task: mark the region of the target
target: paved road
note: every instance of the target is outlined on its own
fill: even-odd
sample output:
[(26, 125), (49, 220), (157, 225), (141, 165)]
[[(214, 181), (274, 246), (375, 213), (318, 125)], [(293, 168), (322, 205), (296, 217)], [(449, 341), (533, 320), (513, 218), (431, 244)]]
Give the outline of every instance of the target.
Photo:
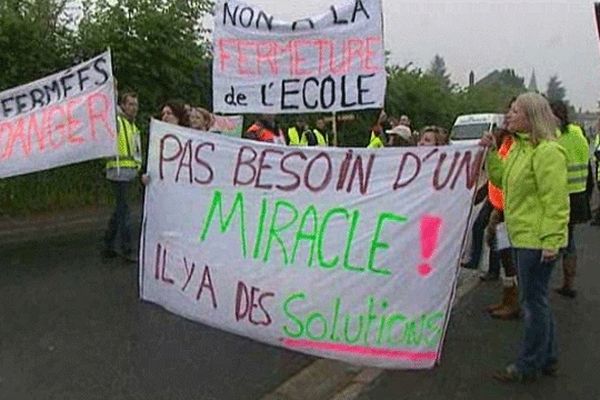
[[(567, 300), (553, 293), (551, 297), (552, 306), (557, 317), (559, 345), (561, 353), (559, 377), (545, 377), (530, 385), (497, 383), (491, 377), (495, 369), (511, 362), (516, 354), (521, 332), (520, 321), (508, 322), (492, 320), (483, 310), (485, 306), (496, 301), (500, 290), (499, 284), (483, 284), (469, 294), (455, 311), (450, 327), (441, 366), (434, 370), (423, 372), (387, 372), (366, 392), (361, 395), (362, 400), (396, 399), (425, 400), (445, 399), (528, 400), (538, 399), (553, 400), (600, 400), (600, 262), (600, 229), (586, 226), (578, 230), (579, 260), (580, 272), (578, 278), (579, 297), (575, 300)], [(554, 274), (554, 285), (558, 285), (561, 272), (557, 269)]]
[(311, 358), (265, 345), (188, 321), (168, 313), (156, 306), (140, 302), (137, 297), (137, 267), (117, 261), (103, 264), (97, 254), (101, 231), (18, 244), (0, 246), (0, 399), (14, 400), (125, 399), (196, 399), (258, 399), (310, 363)]

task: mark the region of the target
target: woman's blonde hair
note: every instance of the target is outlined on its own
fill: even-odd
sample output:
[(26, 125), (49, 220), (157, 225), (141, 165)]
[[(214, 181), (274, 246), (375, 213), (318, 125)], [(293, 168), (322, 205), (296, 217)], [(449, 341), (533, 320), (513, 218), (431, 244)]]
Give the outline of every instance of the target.
[(542, 140), (556, 140), (557, 124), (557, 120), (553, 113), (549, 103), (547, 99), (541, 95), (533, 92), (530, 92), (519, 95), (514, 103), (522, 108), (531, 126), (530, 139), (531, 143), (535, 146)]

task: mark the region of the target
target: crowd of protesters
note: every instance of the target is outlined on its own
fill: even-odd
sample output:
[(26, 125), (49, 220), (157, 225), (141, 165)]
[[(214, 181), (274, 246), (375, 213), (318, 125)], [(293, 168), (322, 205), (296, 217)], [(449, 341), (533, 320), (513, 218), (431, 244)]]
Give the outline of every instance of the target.
[[(479, 267), (484, 241), (490, 246), (488, 272), (480, 277), (484, 281), (498, 280), (504, 270), (501, 301), (486, 308), (492, 317), (500, 319), (523, 319), (524, 334), (516, 362), (499, 371), (494, 377), (503, 381), (530, 381), (542, 374), (555, 376), (558, 366), (558, 348), (555, 336), (555, 325), (550, 306), (548, 288), (552, 271), (557, 261), (562, 260), (563, 283), (555, 292), (567, 298), (576, 297), (575, 280), (577, 265), (576, 238), (574, 226), (591, 220), (590, 197), (594, 182), (590, 157), (590, 146), (582, 129), (569, 120), (567, 106), (561, 102), (550, 103), (541, 94), (525, 93), (510, 101), (503, 125), (493, 132), (483, 132), (480, 145), (488, 148), (486, 169), (489, 181), (475, 197), (483, 203), (472, 227), (472, 242), (469, 260), (463, 263), (462, 267), (475, 269)], [(106, 176), (114, 187), (116, 206), (106, 231), (103, 255), (110, 258), (119, 255), (132, 262), (136, 261), (132, 249), (127, 192), (143, 167), (140, 132), (135, 123), (139, 101), (134, 92), (123, 93), (119, 103), (118, 134), (119, 158), (107, 161)], [(283, 128), (279, 125), (274, 115), (261, 115), (242, 134), (243, 139), (293, 146), (333, 146), (337, 138), (328, 130), (325, 119), (317, 119), (312, 127), (305, 116), (296, 116), (292, 125)], [(451, 144), (449, 131), (439, 126), (427, 126), (417, 131), (412, 129), (410, 118), (404, 115), (399, 118), (389, 117), (381, 110), (371, 130), (368, 148), (416, 146), (442, 146)], [(168, 101), (158, 110), (159, 119), (165, 122), (202, 131), (211, 131), (215, 117), (205, 108), (187, 105), (180, 101)], [(121, 237), (121, 253), (115, 251), (117, 232)], [(600, 155), (600, 140), (596, 140), (596, 154)], [(142, 180), (146, 185), (150, 178), (142, 172)]]

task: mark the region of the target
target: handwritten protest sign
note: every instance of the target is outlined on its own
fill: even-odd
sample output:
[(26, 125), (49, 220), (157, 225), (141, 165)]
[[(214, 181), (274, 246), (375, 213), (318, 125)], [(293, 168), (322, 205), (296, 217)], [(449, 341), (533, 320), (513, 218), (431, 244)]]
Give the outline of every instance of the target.
[(115, 137), (116, 138), (114, 88), (110, 53), (107, 52), (88, 61), (37, 81), (18, 87), (0, 93), (0, 178), (14, 176), (116, 154)]
[(242, 133), (243, 127), (244, 117), (240, 115), (241, 116), (226, 116), (214, 115), (214, 122), (211, 128), (211, 132), (217, 132), (232, 137), (240, 138)]
[(382, 107), (385, 93), (386, 77), (384, 66), (384, 56), (381, 0), (345, 0), (329, 7), (327, 12), (316, 17), (309, 17), (289, 22), (279, 20), (258, 8), (233, 0), (220, 0), (216, 7), (213, 43), (215, 57), (213, 72), (213, 104), (215, 112), (230, 113), (294, 113), (355, 110)]
[(458, 272), (458, 264), (483, 154), (478, 145), (378, 149), (327, 149), (287, 147), (229, 138), (221, 135), (205, 134), (152, 120), (148, 169), (152, 180), (146, 191), (140, 270), (141, 297), (182, 316), (261, 341), (312, 354), (360, 364), (391, 368), (430, 368), (439, 359)]

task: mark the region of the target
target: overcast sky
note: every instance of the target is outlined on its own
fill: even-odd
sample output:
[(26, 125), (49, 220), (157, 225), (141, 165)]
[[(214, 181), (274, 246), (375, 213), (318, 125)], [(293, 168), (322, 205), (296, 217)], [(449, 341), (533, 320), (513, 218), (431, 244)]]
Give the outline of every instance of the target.
[[(545, 91), (549, 77), (557, 73), (567, 91), (567, 96), (575, 106), (594, 111), (600, 98), (600, 50), (594, 15), (593, 1), (583, 0), (476, 0), (469, 1), (449, 0), (384, 0), (385, 46), (391, 53), (391, 61), (402, 65), (412, 62), (419, 67), (427, 68), (436, 53), (443, 56), (452, 80), (462, 85), (467, 84), (469, 71), (473, 70), (478, 80), (494, 69), (514, 68), (518, 75), (525, 77), (525, 85), (529, 83), (531, 72), (535, 69), (539, 90)], [(262, 8), (277, 17), (289, 20), (322, 13), (328, 10), (330, 3), (322, 0), (246, 0), (245, 2)]]

